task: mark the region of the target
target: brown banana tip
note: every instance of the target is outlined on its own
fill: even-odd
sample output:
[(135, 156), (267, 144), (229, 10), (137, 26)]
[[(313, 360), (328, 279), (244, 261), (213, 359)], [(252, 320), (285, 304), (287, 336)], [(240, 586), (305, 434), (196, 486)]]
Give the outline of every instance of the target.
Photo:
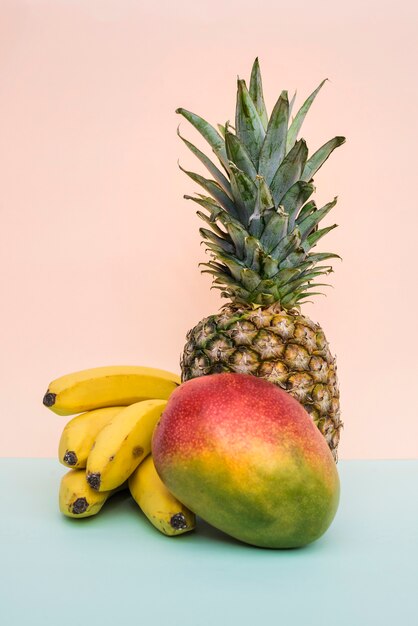
[(76, 499), (72, 506), (72, 513), (78, 515), (76, 514), (81, 514), (85, 512), (86, 511), (88, 507), (88, 503), (85, 497), (81, 497)]
[(87, 476), (87, 481), (91, 488), (97, 491), (100, 489), (101, 479), (101, 474), (99, 473), (88, 473)]
[(187, 522), (185, 517), (183, 513), (181, 512), (180, 512), (175, 514), (171, 517), (170, 522), (171, 527), (175, 529), (176, 530), (183, 530), (187, 528)]
[(43, 398), (43, 403), (46, 407), (50, 407), (54, 405), (55, 403), (56, 398), (56, 394), (54, 393), (49, 392), (49, 390), (47, 390), (47, 391)]
[(63, 462), (68, 465), (71, 466), (75, 466), (77, 463), (78, 459), (76, 453), (73, 451), (66, 451), (66, 452), (63, 458)]

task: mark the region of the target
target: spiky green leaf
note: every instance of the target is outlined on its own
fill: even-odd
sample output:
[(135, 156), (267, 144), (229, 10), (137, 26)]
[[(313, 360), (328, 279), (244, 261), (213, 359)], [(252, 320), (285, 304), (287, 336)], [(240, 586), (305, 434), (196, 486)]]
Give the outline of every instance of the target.
[(313, 295), (326, 295), (321, 292), (315, 292), (305, 291), (308, 289), (319, 286), (330, 286), (329, 284), (315, 283), (307, 284), (302, 286), (298, 289), (281, 298), (281, 303), (284, 308), (290, 308), (298, 304), (301, 300)]
[(192, 124), (210, 145), (218, 158), (227, 170), (228, 168), (228, 161), (224, 141), (222, 137), (213, 126), (201, 117), (181, 107), (176, 110), (176, 113), (180, 114)]
[(256, 58), (253, 65), (251, 73), (249, 89), (249, 93), (254, 103), (257, 112), (263, 125), (264, 129), (266, 129), (268, 124), (268, 116), (264, 100), (263, 92), (261, 75), (258, 58)]
[(274, 108), (268, 124), (267, 131), (263, 143), (260, 154), (258, 170), (260, 175), (264, 176), (267, 184), (270, 184), (276, 172), (286, 153), (286, 143), (289, 111), (288, 92), (283, 90)]
[(260, 271), (261, 263), (261, 256), (260, 243), (258, 239), (254, 237), (248, 236), (245, 240), (244, 261), (247, 266), (254, 270), (258, 272)]
[[(309, 301), (305, 299), (313, 295), (323, 295), (323, 296), (327, 295), (321, 292), (303, 292), (298, 294), (297, 294), (295, 298), (294, 297), (295, 304), (300, 302), (305, 301), (305, 303), (309, 302), (313, 302), (314, 301)], [(285, 305), (286, 304), (282, 305), (285, 306)]]
[(299, 229), (303, 240), (311, 233), (314, 228), (329, 212), (333, 208), (337, 202), (337, 197), (335, 197), (333, 201), (328, 203), (322, 208), (314, 212), (299, 223), (298, 224)]
[(216, 257), (217, 258), (224, 252), (222, 248), (216, 244), (215, 244), (208, 240), (202, 240), (201, 244), (204, 244), (205, 246), (206, 251), (210, 251), (212, 255)]
[(219, 236), (225, 238), (226, 233), (220, 229), (211, 217), (201, 211), (198, 210), (196, 213), (200, 218), (201, 219), (207, 223), (213, 231), (215, 233)]
[(223, 297), (231, 298), (236, 301), (247, 302), (251, 302), (250, 292), (237, 283), (236, 279), (235, 279), (225, 274), (217, 278), (213, 282), (213, 287), (221, 290), (222, 294), (227, 294)]
[(222, 262), (226, 267), (233, 277), (238, 281), (240, 280), (241, 274), (242, 269), (245, 267), (243, 263), (236, 259), (234, 255), (230, 255), (222, 253), (219, 257)]
[(248, 268), (241, 270), (241, 281), (243, 285), (247, 290), (251, 292), (255, 290), (261, 283), (261, 279), (258, 273)]
[(210, 241), (214, 243), (224, 250), (225, 252), (233, 254), (235, 251), (234, 246), (228, 241), (225, 238), (218, 235), (214, 232), (205, 228), (200, 228), (199, 231), (202, 237), (203, 238)]
[(298, 211), (303, 204), (315, 190), (315, 188), (313, 184), (302, 181), (298, 181), (293, 184), (283, 197), (281, 201), (281, 205), (285, 212), (289, 214), (289, 221), (288, 230), (293, 229)]
[(260, 242), (266, 253), (271, 254), (272, 251), (285, 236), (287, 232), (288, 222), (288, 215), (281, 211), (275, 213), (271, 217), (260, 238)]
[(311, 179), (323, 164), (334, 150), (345, 142), (345, 137), (336, 137), (330, 140), (315, 152), (307, 161), (300, 178), (306, 181), (310, 181)]
[(239, 139), (245, 146), (256, 169), (258, 168), (258, 161), (260, 152), (265, 136), (265, 131), (257, 111), (249, 93), (244, 80), (238, 79), (238, 83), (236, 109), (236, 133)]
[(218, 129), (222, 137), (225, 139), (226, 126), (221, 124), (217, 124)]
[(236, 135), (226, 130), (225, 137), (225, 142), (228, 159), (234, 163), (236, 167), (245, 172), (250, 179), (254, 181), (257, 175), (257, 171), (252, 161), (246, 148)]
[[(198, 263), (199, 267), (202, 266), (212, 268), (212, 270), (218, 271), (222, 272), (226, 270), (225, 266), (218, 262), (211, 259), (210, 261), (205, 263), (204, 262)], [(200, 271), (204, 272), (207, 270), (202, 270)]]
[(245, 242), (247, 235), (246, 231), (241, 227), (234, 223), (227, 223), (225, 226), (230, 237), (234, 244), (236, 252), (236, 257), (239, 259), (243, 259), (245, 255)]
[(307, 251), (316, 245), (317, 242), (325, 235), (336, 227), (337, 227), (337, 223), (332, 225), (318, 230), (309, 235), (303, 243), (303, 248)]
[(289, 103), (289, 118), (292, 112), (293, 108), (297, 93), (296, 89), (292, 97), (292, 98)]
[(208, 170), (211, 174), (215, 180), (220, 185), (227, 195), (232, 196), (231, 186), (228, 180), (225, 176), (213, 162), (199, 149), (181, 135), (178, 127), (177, 131), (178, 135), (190, 150), (203, 164)]
[(328, 79), (324, 79), (320, 84), (314, 91), (306, 100), (298, 111), (289, 128), (287, 139), (287, 144), (286, 151), (288, 152), (294, 145), (301, 127), (308, 111), (312, 104), (316, 96), (323, 85)]
[(260, 304), (266, 306), (272, 304), (277, 301), (277, 299), (273, 293), (269, 293), (269, 292), (265, 293), (261, 290), (259, 288), (259, 296), (256, 301), (257, 304)]
[(280, 295), (280, 302), (283, 308), (287, 309), (291, 309), (296, 306), (297, 306), (297, 294), (292, 293), (287, 296), (281, 297)]
[[(205, 269), (201, 270), (201, 274), (209, 274), (213, 276), (215, 276), (219, 278), (223, 276), (225, 273), (225, 272), (219, 270), (214, 268), (211, 269), (211, 266), (209, 264), (205, 264), (208, 266), (208, 269)], [(228, 276), (231, 274), (226, 273), (227, 277)]]
[(254, 210), (249, 220), (249, 230), (252, 236), (260, 237), (265, 227), (262, 221), (262, 218), (266, 211), (274, 209), (274, 202), (269, 188), (262, 176), (256, 176), (257, 194)]
[(304, 251), (302, 246), (296, 250), (292, 252), (286, 257), (282, 259), (279, 264), (280, 269), (291, 268), (299, 268), (303, 264), (307, 257), (307, 253)]
[(278, 271), (278, 264), (277, 260), (272, 258), (271, 256), (266, 254), (262, 254), (262, 275), (268, 278), (270, 278), (276, 275)]
[(237, 283), (237, 279), (225, 272), (222, 276), (220, 272), (217, 278), (214, 282), (218, 283), (222, 282), (225, 285), (235, 288), (240, 287)]
[(300, 274), (300, 272), (299, 268), (284, 268), (286, 269), (279, 270), (276, 275), (275, 278), (278, 284), (282, 285), (286, 284), (291, 280)]
[(284, 296), (290, 293), (298, 291), (299, 287), (303, 286), (304, 289), (308, 287), (312, 279), (318, 276), (329, 273), (330, 272), (318, 271), (311, 271), (313, 272), (302, 273), (302, 275), (287, 282), (287, 284), (281, 288), (281, 295)]
[(195, 202), (204, 208), (209, 211), (210, 217), (210, 221), (214, 222), (219, 212), (226, 212), (216, 201), (209, 197), (203, 196), (199, 193), (196, 198), (196, 196), (183, 195), (185, 199)]
[(235, 218), (222, 209), (221, 211), (217, 213), (215, 219), (219, 221), (225, 228), (229, 225), (232, 225), (241, 232), (242, 232), (244, 237), (248, 236), (248, 231), (244, 227), (240, 221), (240, 220)]
[(277, 259), (279, 263), (291, 253), (299, 247), (301, 242), (301, 236), (299, 231), (296, 227), (293, 231), (281, 239), (281, 241), (275, 246), (271, 252), (271, 256)]
[(317, 206), (314, 200), (311, 201), (306, 203), (301, 209), (296, 219), (297, 224), (304, 219), (313, 212), (317, 210)]
[(293, 184), (299, 180), (307, 159), (308, 151), (305, 141), (302, 139), (297, 141), (291, 150), (286, 156), (279, 167), (271, 182), (270, 187), (276, 206), (280, 204), (287, 191), (291, 188)]
[(258, 188), (259, 196), (259, 206), (261, 215), (263, 215), (266, 210), (275, 208), (274, 204), (274, 200), (269, 187), (266, 182), (264, 178), (259, 174), (256, 179), (256, 183)]
[(252, 295), (252, 301), (258, 304), (270, 304), (279, 301), (279, 297), (280, 295), (277, 283), (273, 280), (268, 279), (266, 280), (262, 280)]
[(234, 217), (239, 217), (234, 203), (219, 185), (214, 181), (207, 179), (196, 173), (186, 170), (179, 165), (179, 168), (191, 178), (195, 182), (204, 188), (224, 209)]
[(255, 207), (257, 196), (257, 188), (255, 184), (244, 172), (240, 170), (230, 161), (230, 177), (232, 193), (234, 198), (236, 207), (239, 214), (240, 221), (245, 225), (247, 225)]
[(308, 254), (308, 258), (312, 263), (316, 263), (326, 259), (335, 258), (341, 259), (341, 258), (338, 254), (325, 252), (323, 253)]

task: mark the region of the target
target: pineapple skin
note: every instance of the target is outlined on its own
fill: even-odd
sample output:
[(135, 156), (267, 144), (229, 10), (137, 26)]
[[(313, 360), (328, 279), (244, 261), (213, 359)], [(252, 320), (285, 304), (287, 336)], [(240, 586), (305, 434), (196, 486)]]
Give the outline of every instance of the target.
[(340, 414), (339, 390), (335, 357), (331, 354), (327, 340), (321, 327), (295, 309), (285, 310), (276, 303), (266, 307), (250, 305), (230, 304), (223, 307), (219, 313), (203, 319), (187, 333), (187, 340), (180, 362), (183, 382), (199, 376), (225, 372), (246, 373), (268, 380), (284, 389), (301, 403), (325, 438), (336, 462), (338, 458), (338, 446), (342, 424)]

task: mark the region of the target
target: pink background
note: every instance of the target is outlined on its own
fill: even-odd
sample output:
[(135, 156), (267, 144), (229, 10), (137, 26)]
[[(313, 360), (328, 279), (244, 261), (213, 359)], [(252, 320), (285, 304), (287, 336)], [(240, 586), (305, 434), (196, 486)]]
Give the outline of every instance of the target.
[[(204, 316), (216, 311), (222, 303), (206, 275), (199, 274), (198, 263), (206, 258), (198, 236), (200, 221), (182, 195), (197, 189), (178, 169), (177, 160), (189, 168), (200, 168), (176, 136), (178, 105), (196, 111), (214, 123), (233, 119), (236, 75), (248, 78), (253, 59), (259, 55), (269, 111), (282, 89), (298, 90), (297, 106), (325, 77), (329, 79), (313, 106), (302, 131), (312, 151), (334, 135), (344, 134), (348, 139), (316, 177), (318, 204), (339, 195), (339, 202), (326, 223), (340, 223), (320, 249), (339, 252), (343, 258), (330, 278), (334, 287), (304, 311), (321, 324), (338, 359), (344, 425), (340, 458), (402, 458), (418, 456), (417, 402), (415, 396), (418, 375), (416, 238), (418, 215), (415, 185), (417, 161), (416, 3), (356, 0), (344, 4), (326, 1), (290, 3), (278, 2), (161, 0), (157, 3), (115, 0), (2, 1), (0, 12), (0, 162), (2, 336), (1, 345), (1, 456), (54, 456), (65, 419), (56, 416), (42, 407), (41, 399), (50, 379), (71, 371), (105, 364), (142, 364), (176, 370), (186, 331)], [(183, 121), (182, 133), (202, 146), (194, 131)]]

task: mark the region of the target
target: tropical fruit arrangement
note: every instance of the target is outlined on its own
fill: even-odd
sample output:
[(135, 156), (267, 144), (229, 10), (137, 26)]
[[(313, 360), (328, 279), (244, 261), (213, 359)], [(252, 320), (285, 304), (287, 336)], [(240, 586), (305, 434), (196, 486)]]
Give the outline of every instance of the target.
[(282, 91), (269, 117), (265, 104), (258, 58), (253, 64), (249, 84), (238, 78), (235, 120), (215, 127), (196, 114), (180, 107), (177, 111), (206, 139), (218, 163), (177, 132), (185, 144), (206, 168), (211, 178), (180, 168), (206, 192), (184, 197), (199, 204), (198, 216), (207, 224), (199, 230), (210, 256), (202, 271), (213, 275), (213, 284), (229, 302), (217, 313), (206, 317), (188, 332), (181, 360), (181, 376), (144, 367), (99, 368), (76, 373), (52, 382), (43, 402), (61, 416), (78, 413), (65, 428), (60, 445), (60, 461), (73, 469), (63, 478), (60, 495), (60, 508), (66, 515), (83, 516), (96, 513), (115, 490), (127, 487), (150, 521), (166, 534), (178, 534), (195, 528), (196, 515), (241, 541), (262, 547), (283, 548), (302, 546), (320, 537), (331, 524), (338, 506), (339, 482), (336, 466), (341, 427), (339, 392), (335, 361), (322, 328), (301, 312), (301, 305), (324, 284), (316, 279), (333, 271), (328, 260), (340, 257), (335, 253), (314, 250), (321, 239), (337, 225), (320, 225), (336, 203), (337, 197), (320, 208), (312, 197), (315, 191), (313, 177), (335, 149), (344, 143), (344, 137), (334, 137), (310, 155), (305, 140), (298, 137), (303, 121), (325, 80), (316, 88), (292, 117), (295, 98)]

